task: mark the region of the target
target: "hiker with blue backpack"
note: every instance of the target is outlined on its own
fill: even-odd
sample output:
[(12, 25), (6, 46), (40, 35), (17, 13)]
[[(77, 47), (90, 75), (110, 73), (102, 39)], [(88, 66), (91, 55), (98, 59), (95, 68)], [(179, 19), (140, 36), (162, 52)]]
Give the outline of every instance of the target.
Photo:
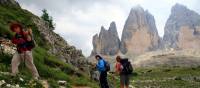
[(100, 56), (101, 55), (96, 55), (95, 57), (98, 62), (97, 61), (96, 67), (100, 73), (99, 82), (100, 80), (100, 87), (103, 88), (109, 88), (107, 80), (107, 73), (110, 69), (110, 67), (108, 63), (104, 60), (105, 59)]
[(120, 88), (129, 88), (129, 84), (130, 78), (129, 80), (131, 73), (132, 75), (133, 69), (131, 63), (127, 58), (122, 59), (120, 56), (118, 56), (116, 57), (115, 72), (118, 73), (116, 74), (120, 76)]

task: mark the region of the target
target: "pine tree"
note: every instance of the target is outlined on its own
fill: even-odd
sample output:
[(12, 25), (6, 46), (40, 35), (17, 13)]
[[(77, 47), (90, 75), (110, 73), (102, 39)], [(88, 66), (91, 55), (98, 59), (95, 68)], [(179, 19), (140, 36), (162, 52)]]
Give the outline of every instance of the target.
[(55, 24), (53, 23), (53, 19), (50, 15), (49, 17), (49, 14), (48, 14), (46, 9), (44, 9), (42, 10), (43, 14), (41, 17), (44, 21), (48, 22), (50, 28), (54, 29), (55, 27), (54, 28)]

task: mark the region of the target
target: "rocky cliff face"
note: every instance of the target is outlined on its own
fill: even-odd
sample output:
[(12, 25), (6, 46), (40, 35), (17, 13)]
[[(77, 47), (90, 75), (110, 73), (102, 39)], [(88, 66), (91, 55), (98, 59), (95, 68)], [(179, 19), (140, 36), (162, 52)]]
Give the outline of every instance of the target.
[(35, 23), (38, 28), (38, 31), (39, 29), (41, 36), (42, 34), (42, 39), (43, 37), (45, 41), (43, 42), (48, 42), (51, 48), (50, 47), (49, 53), (50, 53), (59, 57), (59, 59), (63, 61), (71, 64), (75, 66), (80, 67), (80, 68), (85, 66), (86, 65), (86, 60), (84, 56), (83, 55), (81, 50), (77, 50), (74, 46), (71, 46), (61, 37), (50, 29), (47, 23), (39, 18), (35, 17), (32, 18), (32, 19), (34, 23)]
[(155, 25), (155, 22), (154, 18), (148, 11), (144, 11), (144, 9), (142, 7), (138, 6), (136, 7), (131, 9), (130, 13), (126, 21), (123, 31), (121, 41), (121, 45), (120, 49), (123, 54), (129, 53), (132, 54), (140, 54), (145, 52), (148, 51), (154, 50), (158, 48), (158, 46), (160, 38), (158, 34), (157, 29)]
[(158, 34), (157, 29), (155, 25), (155, 21), (153, 16), (147, 11), (143, 11), (145, 10), (141, 7), (139, 6), (132, 9), (131, 10), (129, 15), (126, 21), (123, 31), (121, 41), (119, 40), (118, 35), (115, 24), (113, 23), (111, 23), (111, 25), (108, 31), (103, 27), (102, 26), (101, 31), (99, 35), (99, 37), (97, 33), (94, 37), (93, 35), (93, 48), (92, 55), (96, 54), (111, 55), (115, 55), (120, 52), (124, 54), (128, 54), (126, 53), (133, 54), (139, 54), (144, 53), (144, 52), (158, 49), (160, 46), (160, 38)]
[(13, 6), (20, 7), (20, 5), (18, 4), (19, 3), (14, 0), (0, 0), (0, 5), (2, 5)]
[(184, 6), (179, 4), (177, 4), (171, 8), (171, 14), (165, 26), (165, 33), (163, 38), (164, 42), (164, 44), (165, 48), (169, 48), (184, 49), (199, 49), (200, 47), (200, 15)]
[(119, 52), (120, 42), (118, 35), (118, 34), (115, 22), (112, 22), (110, 25), (109, 29), (107, 31), (102, 25), (101, 30), (99, 35), (97, 34), (93, 36), (93, 48), (92, 55), (98, 54), (109, 55), (114, 55), (118, 53)]
[[(112, 55), (117, 54), (117, 52), (121, 51), (122, 54), (137, 54), (135, 55), (141, 54), (148, 51), (152, 51), (160, 49), (199, 49), (200, 47), (200, 15), (184, 6), (179, 4), (177, 4), (172, 7), (170, 16), (166, 23), (164, 30), (164, 36), (162, 40), (161, 39), (158, 34), (154, 18), (148, 11), (144, 11), (143, 7), (138, 6), (134, 8), (132, 8), (124, 26), (120, 45), (118, 45), (119, 40), (116, 38), (119, 38), (108, 33), (102, 26), (100, 35), (96, 34), (93, 38), (93, 45), (94, 47), (93, 54), (95, 54), (99, 53), (105, 55)], [(117, 31), (113, 32), (115, 31), (111, 32), (117, 35)], [(119, 49), (118, 51), (118, 46), (120, 46), (120, 51)]]

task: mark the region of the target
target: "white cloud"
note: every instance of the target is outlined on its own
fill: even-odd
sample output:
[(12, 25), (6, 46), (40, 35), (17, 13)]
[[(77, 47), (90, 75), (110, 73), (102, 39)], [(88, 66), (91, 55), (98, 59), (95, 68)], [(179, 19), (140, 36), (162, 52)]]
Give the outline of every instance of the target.
[[(69, 43), (76, 45), (76, 46), (84, 51), (84, 54), (88, 55), (91, 53), (92, 47), (92, 37), (94, 34), (99, 32), (101, 25), (103, 25), (107, 27), (107, 29), (111, 21), (116, 21), (117, 24), (124, 24), (125, 19), (125, 15), (123, 11), (120, 7), (112, 5), (102, 7), (100, 4), (97, 3), (93, 5), (93, 8), (89, 8), (87, 11), (83, 11), (79, 9), (72, 9), (70, 14), (67, 13), (59, 16), (56, 20), (56, 28), (55, 32), (56, 32), (63, 35), (63, 36), (66, 40), (70, 41)], [(119, 28), (121, 29), (124, 27), (122, 26)], [(111, 8), (115, 8), (116, 9), (111, 9)], [(119, 30), (120, 32), (123, 30)], [(111, 13), (113, 14), (110, 14)], [(64, 17), (66, 18), (63, 18)], [(82, 41), (84, 42), (81, 42)]]

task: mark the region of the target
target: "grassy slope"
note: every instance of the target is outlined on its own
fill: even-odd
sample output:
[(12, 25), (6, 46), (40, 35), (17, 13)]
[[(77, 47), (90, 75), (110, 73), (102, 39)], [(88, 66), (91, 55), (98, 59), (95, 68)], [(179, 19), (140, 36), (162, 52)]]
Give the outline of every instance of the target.
[(165, 88), (195, 88), (200, 87), (200, 69), (199, 67), (195, 68), (189, 68), (176, 67), (172, 68), (158, 68), (140, 69), (136, 70), (138, 74), (139, 75), (132, 78), (136, 81), (132, 84), (140, 87), (149, 86)]
[[(199, 88), (200, 86), (200, 67), (190, 68), (174, 67), (175, 68), (163, 67), (159, 67), (157, 68), (139, 68), (134, 71), (135, 72), (131, 77), (131, 82), (130, 84), (136, 88)], [(117, 85), (117, 88), (119, 88), (119, 79), (117, 80), (115, 80)]]
[[(90, 81), (89, 78), (83, 72), (75, 71), (73, 66), (70, 65), (62, 62), (57, 59), (54, 55), (50, 55), (46, 52), (48, 51), (49, 47), (43, 40), (37, 28), (30, 19), (30, 18), (34, 16), (34, 15), (29, 12), (25, 10), (19, 9), (21, 8), (14, 7), (0, 6), (0, 36), (8, 35), (5, 37), (10, 38), (13, 36), (12, 32), (10, 32), (8, 22), (11, 21), (17, 21), (22, 23), (25, 25), (33, 25), (33, 32), (35, 36), (36, 41), (38, 45), (38, 47), (37, 47), (33, 50), (34, 62), (38, 70), (40, 75), (43, 79), (47, 79), (53, 88), (58, 87), (56, 80), (65, 80), (68, 82), (68, 86), (74, 85), (81, 86), (90, 86), (95, 88), (97, 87), (97, 83)], [(10, 66), (11, 56), (7, 55), (0, 55), (1, 59), (0, 60), (0, 71), (5, 72), (11, 71), (10, 70)], [(21, 65), (21, 76), (25, 75), (27, 77), (31, 77), (30, 73)], [(3, 80), (8, 80), (1, 76), (0, 74), (0, 80), (5, 79)], [(24, 85), (22, 84), (22, 86), (26, 86)], [(76, 76), (75, 74), (76, 72)]]

